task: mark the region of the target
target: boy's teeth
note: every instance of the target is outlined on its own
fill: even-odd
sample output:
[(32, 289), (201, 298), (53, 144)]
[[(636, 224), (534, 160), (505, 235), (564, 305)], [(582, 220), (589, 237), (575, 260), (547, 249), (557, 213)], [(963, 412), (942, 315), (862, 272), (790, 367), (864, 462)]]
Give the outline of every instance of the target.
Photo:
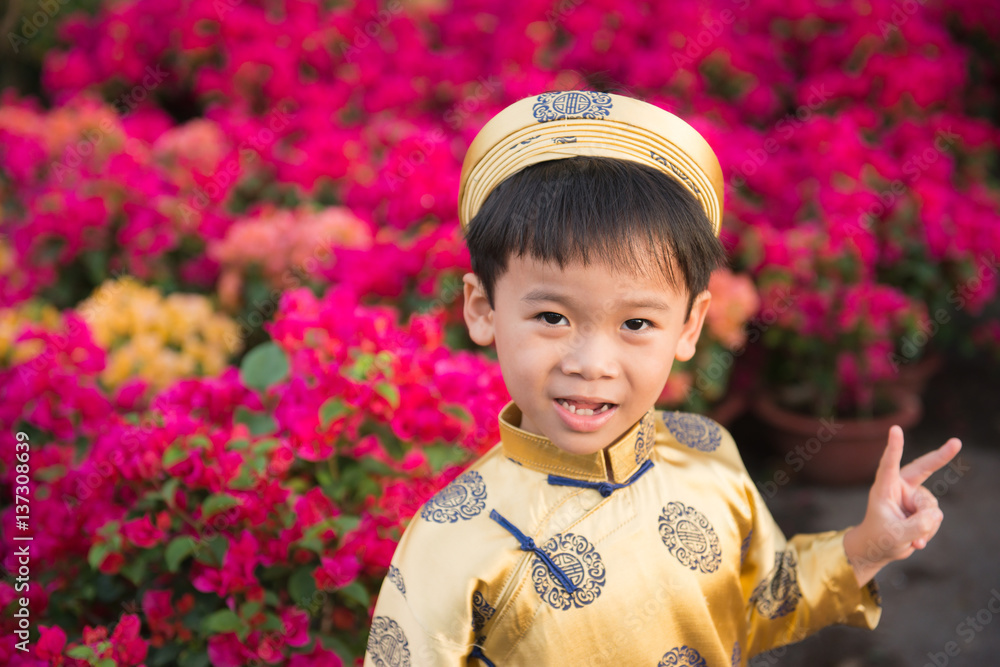
[(605, 412), (609, 409), (610, 405), (606, 403), (601, 405), (601, 407), (597, 409), (579, 408), (560, 398), (559, 402), (562, 406), (572, 413), (589, 416)]

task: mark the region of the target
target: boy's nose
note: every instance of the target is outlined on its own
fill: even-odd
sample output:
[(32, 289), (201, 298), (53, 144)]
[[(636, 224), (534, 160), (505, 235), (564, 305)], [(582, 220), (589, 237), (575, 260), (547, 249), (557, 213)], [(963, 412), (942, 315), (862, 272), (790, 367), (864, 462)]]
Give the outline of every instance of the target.
[(579, 375), (586, 380), (593, 380), (618, 377), (618, 367), (613, 347), (608, 341), (604, 340), (598, 335), (585, 336), (581, 335), (574, 338), (562, 359), (561, 370), (568, 375)]

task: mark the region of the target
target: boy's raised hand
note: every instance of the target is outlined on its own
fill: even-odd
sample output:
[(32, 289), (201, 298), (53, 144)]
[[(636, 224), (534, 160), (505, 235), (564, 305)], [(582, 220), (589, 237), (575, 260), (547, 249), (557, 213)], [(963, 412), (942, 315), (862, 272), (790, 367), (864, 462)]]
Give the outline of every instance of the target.
[(936, 533), (943, 518), (937, 499), (923, 484), (926, 479), (949, 462), (961, 450), (961, 442), (956, 438), (952, 438), (939, 448), (922, 456), (900, 469), (903, 447), (903, 432), (899, 426), (895, 425), (890, 428), (887, 446), (883, 453), (869, 497), (866, 513), (862, 523), (848, 530), (844, 538), (844, 549), (855, 573), (859, 586), (867, 583), (883, 567), (891, 561), (905, 559), (917, 549), (922, 549)]

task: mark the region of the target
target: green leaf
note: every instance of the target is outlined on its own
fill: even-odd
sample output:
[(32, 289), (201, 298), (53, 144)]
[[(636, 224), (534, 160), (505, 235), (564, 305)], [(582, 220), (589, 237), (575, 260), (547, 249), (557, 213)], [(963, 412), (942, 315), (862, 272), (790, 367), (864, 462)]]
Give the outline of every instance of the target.
[(387, 382), (377, 382), (374, 387), (375, 391), (386, 400), (393, 409), (398, 409), (400, 402), (400, 395), (397, 387)]
[(233, 422), (247, 425), (252, 435), (269, 435), (275, 433), (278, 425), (270, 414), (263, 412), (257, 412), (248, 410), (243, 405), (236, 409)]
[(165, 559), (168, 571), (173, 572), (178, 572), (181, 563), (187, 556), (194, 552), (196, 543), (195, 539), (190, 536), (181, 536), (173, 539), (167, 547), (165, 554)]
[(473, 422), (473, 416), (464, 406), (457, 404), (443, 404), (440, 409), (444, 412), (457, 418), (461, 421), (468, 424)]
[(140, 556), (131, 559), (127, 559), (125, 563), (120, 570), (121, 574), (138, 587), (142, 582), (146, 574), (147, 564), (147, 559)]
[(163, 485), (160, 490), (160, 495), (167, 504), (167, 505), (172, 507), (175, 503), (176, 492), (180, 482), (179, 478), (169, 478)]
[(342, 400), (335, 397), (327, 399), (320, 407), (319, 412), (321, 425), (324, 429), (332, 422), (342, 416), (349, 414), (350, 410)]
[(230, 440), (227, 444), (226, 449), (234, 451), (242, 451), (247, 450), (250, 446), (250, 442), (243, 438), (237, 438)]
[(340, 535), (343, 535), (352, 531), (360, 524), (360, 517), (345, 514), (331, 519), (331, 523), (335, 526), (335, 531)]
[(364, 608), (367, 608), (370, 602), (370, 597), (368, 592), (360, 582), (355, 581), (338, 590), (346, 597), (356, 602)]
[(95, 667), (116, 667), (117, 663), (114, 659), (110, 658), (104, 658), (95, 663)]
[(87, 660), (95, 656), (91, 647), (86, 645), (79, 645), (67, 650), (65, 655), (76, 659)]
[(168, 469), (181, 462), (187, 459), (191, 453), (189, 449), (181, 445), (171, 444), (164, 452), (162, 459), (162, 465), (164, 469)]
[(465, 458), (467, 454), (463, 449), (452, 445), (432, 445), (423, 449), (433, 470), (437, 472), (442, 470), (447, 464), (456, 464), (462, 462)]
[(239, 614), (242, 619), (250, 619), (263, 608), (263, 604), (259, 601), (247, 601), (240, 606)]
[(251, 469), (242, 468), (236, 478), (229, 482), (229, 488), (236, 490), (249, 490), (255, 487), (256, 483), (256, 477)]
[(313, 574), (314, 567), (304, 566), (297, 569), (289, 579), (288, 586), (288, 590), (294, 604), (299, 605), (308, 602), (312, 597), (316, 590), (315, 581)]
[(227, 493), (217, 493), (208, 497), (202, 505), (202, 520), (207, 520), (219, 513), (241, 504), (237, 498)]
[(274, 631), (279, 632), (284, 630), (284, 624), (278, 616), (273, 613), (269, 612), (265, 614), (265, 620), (259, 627), (260, 630), (265, 631)]
[(210, 663), (207, 653), (204, 649), (197, 651), (192, 649), (191, 652), (186, 652), (181, 655), (178, 663), (179, 667), (209, 667)]
[(289, 364), (285, 352), (273, 342), (266, 342), (252, 349), (243, 359), (240, 370), (240, 377), (245, 386), (260, 390), (264, 390), (282, 381), (289, 375)]
[(97, 543), (92, 546), (88, 554), (88, 562), (93, 570), (98, 570), (100, 565), (108, 554), (112, 552), (109, 543)]
[(204, 619), (202, 623), (203, 631), (207, 634), (211, 634), (229, 632), (235, 632), (245, 625), (236, 613), (229, 609), (223, 609), (213, 613)]
[(199, 434), (193, 436), (188, 439), (189, 448), (192, 447), (202, 449), (207, 448), (211, 446), (211, 441), (204, 435)]

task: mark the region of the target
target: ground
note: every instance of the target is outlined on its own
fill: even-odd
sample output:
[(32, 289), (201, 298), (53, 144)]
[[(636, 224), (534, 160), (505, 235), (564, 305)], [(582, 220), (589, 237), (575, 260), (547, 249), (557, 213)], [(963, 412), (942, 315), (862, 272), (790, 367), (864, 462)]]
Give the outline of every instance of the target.
[[(883, 596), (883, 616), (876, 631), (836, 626), (776, 653), (758, 656), (750, 661), (750, 667), (945, 667), (1000, 666), (1000, 614), (989, 609), (1000, 609), (1000, 366), (951, 358), (924, 393), (924, 418), (906, 432), (903, 464), (957, 436), (964, 444), (949, 481), (941, 470), (925, 483), (937, 495), (945, 517), (940, 531), (928, 546), (906, 560), (891, 564), (876, 576)], [(814, 486), (793, 482), (781, 488), (766, 502), (787, 535), (843, 528), (861, 521), (867, 500), (868, 487), (839, 488)], [(730, 426), (751, 473), (758, 480), (770, 479), (767, 471), (777, 469), (775, 456), (766, 444), (766, 434), (752, 416), (746, 414)]]

